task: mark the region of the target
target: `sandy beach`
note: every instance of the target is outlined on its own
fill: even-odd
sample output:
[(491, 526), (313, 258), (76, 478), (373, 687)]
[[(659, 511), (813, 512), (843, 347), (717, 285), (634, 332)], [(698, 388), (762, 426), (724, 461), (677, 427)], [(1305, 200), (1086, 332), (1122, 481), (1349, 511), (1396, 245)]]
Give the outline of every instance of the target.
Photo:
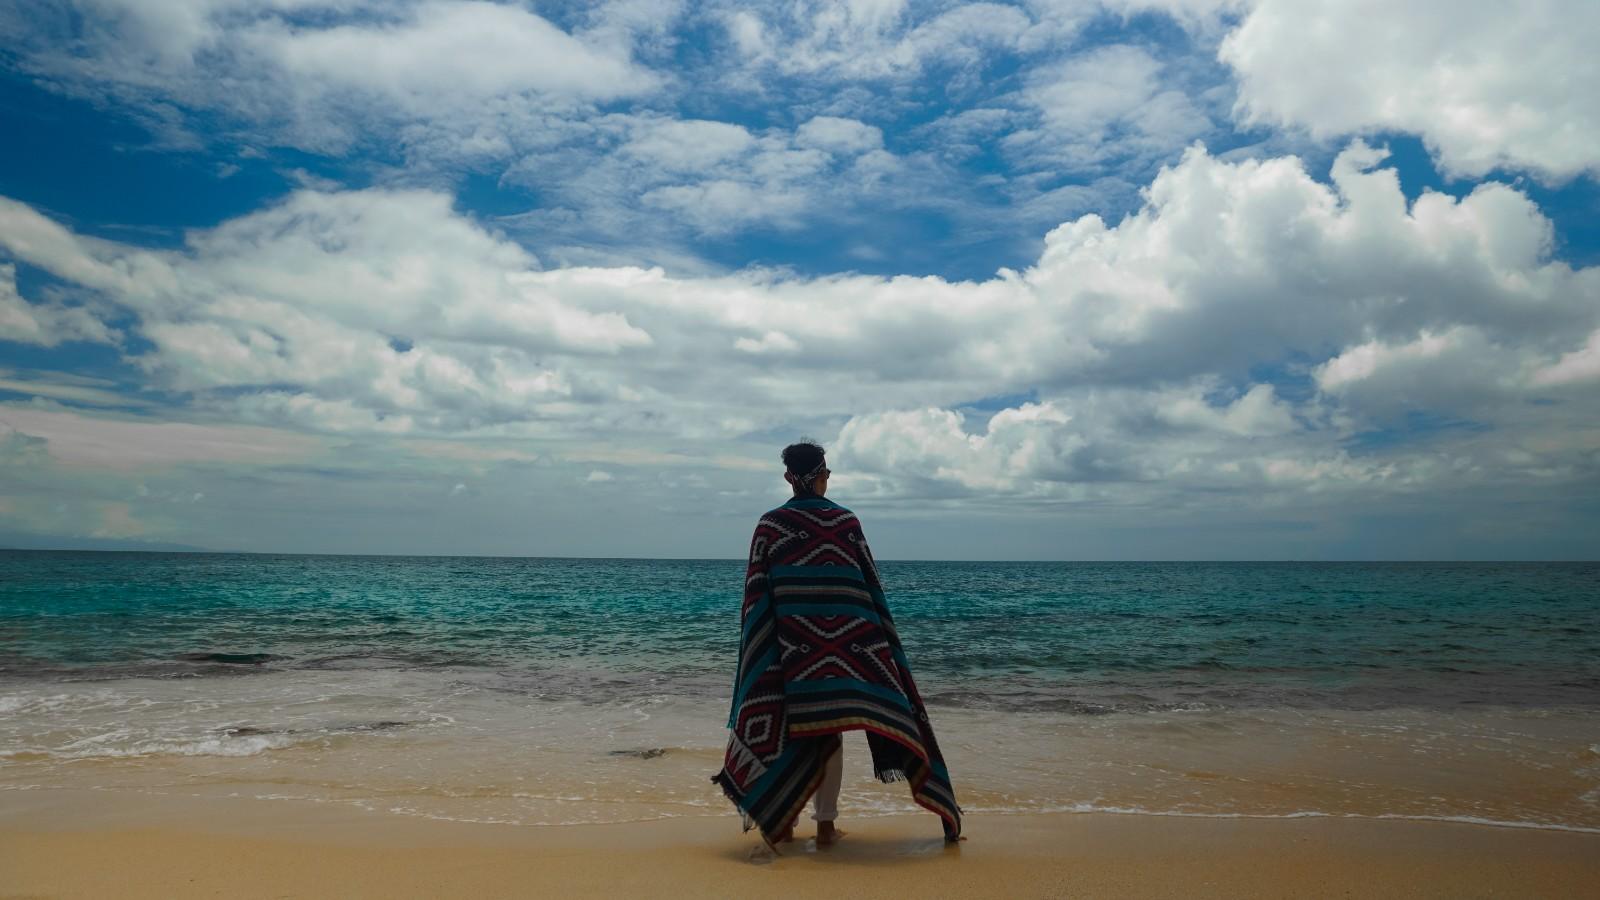
[(0, 898), (375, 897), (682, 896), (1169, 897), (1395, 896), (1412, 897), (1593, 897), (1600, 891), (1600, 835), (1437, 822), (1315, 818), (1237, 819), (1101, 814), (971, 816), (967, 843), (946, 847), (931, 816), (895, 816), (840, 822), (850, 833), (838, 846), (819, 850), (809, 841), (813, 826), (804, 821), (788, 853), (772, 859), (752, 834), (740, 834), (736, 817), (584, 826), (507, 826), (411, 819), (290, 803), (54, 790), (10, 793), (0, 804)]
[(906, 628), (920, 634), (931, 708), (960, 802), (967, 842), (947, 848), (937, 816), (916, 809), (905, 784), (877, 781), (865, 733), (846, 733), (839, 807), (845, 841), (819, 851), (808, 816), (785, 853), (773, 859), (709, 778), (725, 760), (732, 644), (722, 561), (495, 561), (77, 555), (9, 558), (10, 657), (0, 653), (0, 898), (749, 897), (801, 892), (824, 897), (1600, 897), (1600, 729), (1590, 570), (1577, 566), (1123, 566), (904, 564)]
[(1600, 0), (1525, 3), (1248, 0), (721, 0), (0, 0), (0, 635), (0, 900), (655, 898), (1600, 899), (1600, 102)]

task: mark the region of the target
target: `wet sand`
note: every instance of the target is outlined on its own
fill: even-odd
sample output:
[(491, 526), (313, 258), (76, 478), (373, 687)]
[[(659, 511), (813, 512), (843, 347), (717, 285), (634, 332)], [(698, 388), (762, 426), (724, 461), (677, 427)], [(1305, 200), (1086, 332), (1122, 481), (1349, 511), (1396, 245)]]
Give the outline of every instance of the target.
[(954, 897), (1600, 897), (1600, 834), (1419, 821), (1340, 818), (1236, 819), (1097, 814), (969, 815), (967, 843), (945, 846), (932, 815), (840, 820), (849, 834), (838, 846), (819, 850), (808, 841), (815, 827), (803, 818), (794, 845), (773, 859), (753, 834), (740, 833), (736, 815), (603, 825), (513, 826), (417, 819), (322, 804), (72, 790), (37, 790), (0, 793), (0, 898), (395, 897), (683, 896)]

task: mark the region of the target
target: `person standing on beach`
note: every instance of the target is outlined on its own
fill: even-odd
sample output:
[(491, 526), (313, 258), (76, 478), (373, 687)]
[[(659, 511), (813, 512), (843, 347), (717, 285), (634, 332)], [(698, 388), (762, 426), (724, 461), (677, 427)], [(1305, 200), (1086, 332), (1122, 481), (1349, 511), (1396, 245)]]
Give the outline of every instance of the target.
[(809, 799), (813, 801), (818, 845), (828, 845), (845, 833), (835, 827), (842, 768), (842, 732), (866, 730), (875, 776), (883, 782), (908, 781), (914, 802), (940, 816), (947, 842), (961, 840), (961, 810), (892, 619), (860, 522), (851, 511), (825, 497), (830, 474), (821, 445), (804, 441), (783, 449), (784, 477), (793, 489), (793, 499), (761, 516), (751, 541), (741, 612), (741, 641), (728, 726), (731, 731), (722, 770), (712, 777), (742, 814), (745, 831), (757, 826), (769, 848), (792, 839), (794, 824)]

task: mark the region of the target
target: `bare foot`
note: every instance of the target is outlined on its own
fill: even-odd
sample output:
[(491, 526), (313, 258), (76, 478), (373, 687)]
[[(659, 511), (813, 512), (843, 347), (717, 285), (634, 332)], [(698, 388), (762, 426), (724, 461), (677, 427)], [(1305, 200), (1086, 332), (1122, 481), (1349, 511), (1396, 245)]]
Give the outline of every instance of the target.
[(778, 835), (777, 842), (792, 842), (794, 838), (792, 825), (791, 825)]
[(819, 847), (832, 845), (848, 833), (836, 827), (832, 822), (819, 822), (816, 843)]

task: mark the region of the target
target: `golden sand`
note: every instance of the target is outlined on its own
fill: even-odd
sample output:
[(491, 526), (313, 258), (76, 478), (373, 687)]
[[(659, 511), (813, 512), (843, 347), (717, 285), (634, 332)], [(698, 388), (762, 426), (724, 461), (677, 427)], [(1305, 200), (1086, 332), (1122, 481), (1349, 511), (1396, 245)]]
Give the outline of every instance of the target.
[(668, 897), (1294, 897), (1600, 897), (1600, 835), (1436, 822), (1357, 819), (1222, 819), (1093, 814), (969, 816), (967, 843), (946, 846), (933, 815), (841, 820), (849, 834), (837, 846), (819, 850), (810, 843), (811, 823), (802, 818), (797, 839), (781, 857), (772, 858), (753, 834), (740, 833), (736, 816), (582, 826), (506, 826), (418, 819), (299, 803), (52, 790), (10, 792), (0, 800), (0, 898), (325, 897), (329, 898)]

